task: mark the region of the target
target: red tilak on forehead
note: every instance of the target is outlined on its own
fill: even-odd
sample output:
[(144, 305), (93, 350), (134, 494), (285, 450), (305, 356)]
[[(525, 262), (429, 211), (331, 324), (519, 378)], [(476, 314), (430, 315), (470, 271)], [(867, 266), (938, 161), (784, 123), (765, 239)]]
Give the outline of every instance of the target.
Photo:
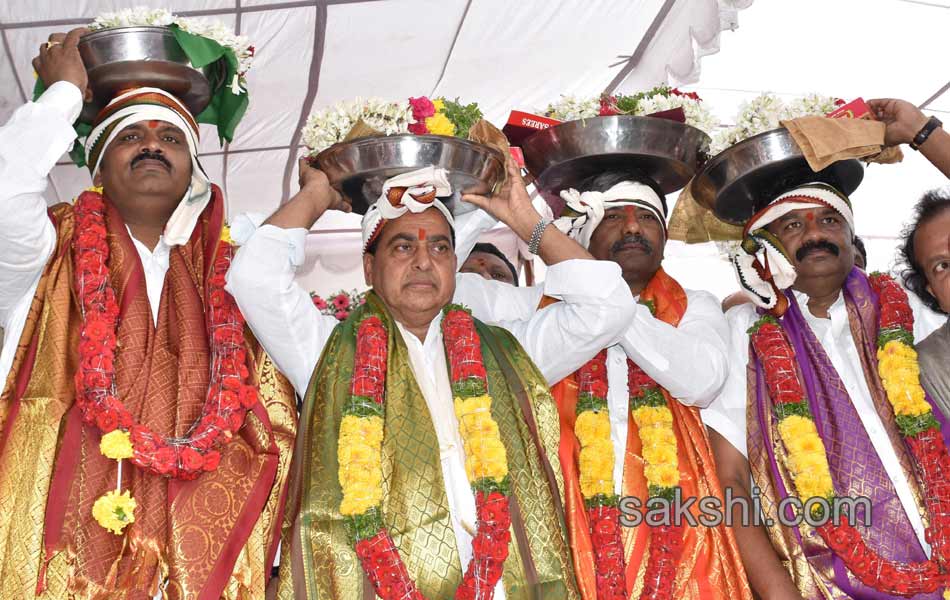
[(151, 129), (156, 129), (162, 121), (154, 120), (150, 120), (148, 121), (147, 122), (147, 126)]
[(426, 239), (426, 230), (422, 228), (418, 228), (418, 237), (420, 241), (425, 241)]
[(808, 211), (805, 216), (805, 218), (809, 221), (813, 221), (815, 220), (815, 216), (813, 211)]
[(634, 218), (636, 214), (635, 211), (635, 207), (632, 205), (626, 205), (622, 207), (627, 218)]

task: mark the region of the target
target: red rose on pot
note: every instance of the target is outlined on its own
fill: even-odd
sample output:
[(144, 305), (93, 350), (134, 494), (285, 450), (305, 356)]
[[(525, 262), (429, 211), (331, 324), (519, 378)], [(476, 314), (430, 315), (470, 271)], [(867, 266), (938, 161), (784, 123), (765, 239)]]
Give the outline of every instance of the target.
[(423, 97), (416, 98), (410, 98), (409, 101), (412, 111), (413, 119), (416, 121), (421, 121), (435, 115), (436, 111), (434, 103), (427, 97)]

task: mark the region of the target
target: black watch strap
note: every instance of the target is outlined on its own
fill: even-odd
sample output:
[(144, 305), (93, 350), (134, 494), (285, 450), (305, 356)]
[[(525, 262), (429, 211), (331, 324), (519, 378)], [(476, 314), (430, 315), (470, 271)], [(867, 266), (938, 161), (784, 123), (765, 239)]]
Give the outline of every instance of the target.
[(910, 144), (911, 148), (915, 150), (919, 150), (919, 148), (929, 137), (934, 130), (942, 126), (942, 122), (932, 115), (927, 122), (916, 135)]

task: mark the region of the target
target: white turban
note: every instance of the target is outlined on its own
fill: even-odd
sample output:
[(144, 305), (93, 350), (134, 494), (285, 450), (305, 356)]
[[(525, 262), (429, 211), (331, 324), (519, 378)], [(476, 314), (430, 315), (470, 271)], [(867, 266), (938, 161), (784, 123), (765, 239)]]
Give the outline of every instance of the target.
[[(454, 229), (454, 220), (450, 211), (439, 198), (451, 196), (453, 192), (445, 169), (430, 166), (391, 178), (384, 183), (381, 195), (373, 205), (371, 205), (362, 219), (362, 250), (364, 255), (368, 246), (377, 238), (385, 222), (398, 218), (407, 213), (418, 214), (430, 208), (438, 209), (447, 220), (450, 227)], [(389, 200), (388, 193), (391, 188), (406, 187), (397, 203), (393, 203)], [(417, 198), (434, 192), (436, 197), (428, 202), (420, 201)]]
[(591, 236), (601, 222), (607, 209), (620, 206), (631, 205), (649, 210), (655, 214), (666, 232), (665, 210), (662, 200), (651, 187), (638, 182), (622, 181), (604, 192), (591, 191), (579, 192), (575, 189), (564, 190), (560, 194), (570, 212), (556, 220), (554, 224), (561, 231), (574, 239), (586, 249), (589, 245)]
[(186, 107), (176, 97), (161, 89), (144, 87), (124, 92), (112, 100), (97, 116), (86, 142), (86, 162), (94, 178), (98, 172), (106, 149), (125, 128), (135, 123), (154, 120), (167, 122), (177, 127), (184, 133), (192, 159), (192, 177), (191, 184), (166, 225), (163, 236), (167, 244), (175, 245), (187, 243), (198, 218), (211, 198), (210, 182), (198, 160), (199, 129), (196, 121)]
[(853, 232), (854, 228), (853, 210), (848, 199), (832, 187), (823, 183), (810, 183), (780, 195), (752, 217), (744, 228), (742, 244), (736, 250), (731, 258), (741, 288), (754, 304), (765, 309), (772, 309), (777, 305), (779, 292), (792, 286), (797, 276), (793, 263), (778, 239), (766, 230), (766, 226), (793, 211), (804, 209), (830, 207), (842, 215)]

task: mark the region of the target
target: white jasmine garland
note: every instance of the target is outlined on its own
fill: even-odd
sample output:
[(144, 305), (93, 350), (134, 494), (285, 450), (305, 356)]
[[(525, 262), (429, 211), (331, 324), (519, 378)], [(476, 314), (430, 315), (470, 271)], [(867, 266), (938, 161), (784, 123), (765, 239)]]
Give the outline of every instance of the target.
[(779, 121), (814, 115), (823, 116), (835, 110), (838, 104), (837, 98), (812, 93), (786, 102), (774, 94), (765, 92), (750, 101), (741, 103), (734, 126), (720, 131), (714, 136), (710, 153), (714, 155), (739, 142), (761, 133), (781, 127)]
[[(663, 90), (638, 100), (636, 110), (630, 114), (637, 116), (642, 116), (678, 108), (683, 108), (685, 123), (709, 134), (718, 127), (718, 121), (701, 101), (682, 95), (673, 94), (671, 89), (664, 86)], [(600, 115), (601, 107), (600, 98), (580, 98), (570, 95), (562, 95), (558, 101), (549, 105), (544, 112), (546, 116), (563, 121), (569, 121), (596, 117)]]
[(386, 135), (409, 133), (409, 124), (413, 121), (412, 110), (408, 100), (397, 102), (388, 101), (378, 98), (358, 99), (340, 102), (333, 106), (315, 111), (309, 116), (305, 125), (301, 130), (302, 140), (309, 150), (312, 157), (333, 144), (340, 143), (361, 118), (366, 125)]
[(548, 105), (544, 112), (547, 117), (563, 121), (569, 121), (597, 117), (599, 114), (600, 106), (598, 98), (581, 98), (571, 95), (562, 95), (558, 101)]
[(682, 108), (685, 118), (685, 123), (711, 135), (718, 125), (718, 121), (706, 107), (703, 102), (684, 95), (672, 95), (655, 94), (655, 95), (642, 99), (638, 103), (635, 115), (646, 115), (678, 108)]

